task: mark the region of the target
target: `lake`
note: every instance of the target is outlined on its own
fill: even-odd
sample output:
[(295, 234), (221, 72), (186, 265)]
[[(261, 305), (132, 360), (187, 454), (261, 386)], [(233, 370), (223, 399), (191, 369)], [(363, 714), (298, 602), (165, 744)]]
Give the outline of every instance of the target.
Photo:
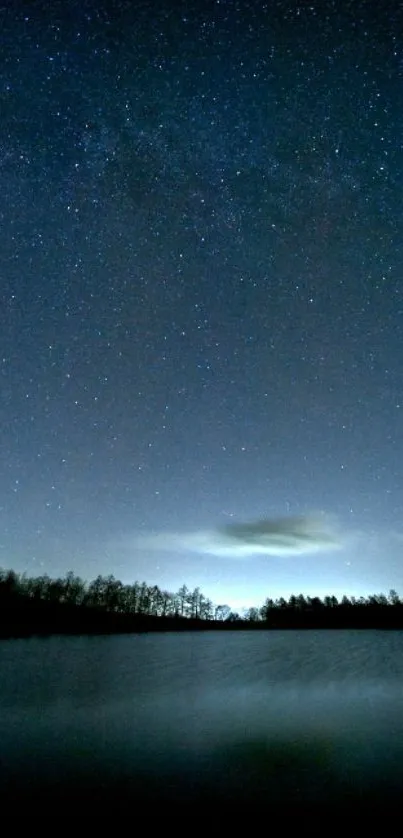
[(291, 807), (324, 805), (387, 806), (399, 800), (403, 787), (403, 632), (383, 631), (241, 631), (89, 637), (57, 637), (0, 642), (0, 790), (7, 800), (42, 802), (49, 799), (113, 802), (130, 805), (137, 800), (167, 803), (261, 804)]

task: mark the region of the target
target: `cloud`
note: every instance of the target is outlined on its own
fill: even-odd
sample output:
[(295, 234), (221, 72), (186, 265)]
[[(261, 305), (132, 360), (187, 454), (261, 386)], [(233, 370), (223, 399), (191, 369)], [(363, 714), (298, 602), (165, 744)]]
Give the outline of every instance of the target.
[(255, 555), (278, 556), (308, 555), (341, 547), (341, 541), (334, 526), (322, 517), (308, 516), (282, 518), (268, 518), (246, 523), (233, 523), (226, 526), (210, 530), (201, 530), (185, 533), (161, 532), (138, 537), (136, 543), (139, 548), (171, 551), (182, 550), (208, 555), (237, 558), (250, 557)]

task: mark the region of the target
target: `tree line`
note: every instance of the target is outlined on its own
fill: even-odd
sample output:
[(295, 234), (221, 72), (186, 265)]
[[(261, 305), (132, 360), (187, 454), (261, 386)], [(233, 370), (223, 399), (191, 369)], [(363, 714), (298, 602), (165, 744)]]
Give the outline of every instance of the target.
[(53, 579), (47, 575), (32, 577), (9, 570), (0, 570), (0, 636), (16, 636), (34, 633), (71, 632), (96, 632), (154, 630), (175, 630), (206, 627), (212, 624), (222, 623), (230, 617), (236, 620), (240, 615), (233, 615), (230, 608), (225, 605), (214, 605), (210, 598), (205, 597), (198, 586), (192, 591), (184, 584), (174, 593), (162, 589), (158, 586), (136, 581), (132, 584), (124, 584), (112, 575), (100, 576), (88, 583), (71, 571), (63, 578)]
[(232, 611), (228, 605), (216, 605), (196, 587), (192, 590), (183, 585), (174, 593), (143, 582), (124, 584), (113, 576), (97, 576), (92, 582), (86, 582), (71, 571), (63, 578), (52, 579), (47, 574), (33, 578), (10, 570), (0, 570), (0, 636), (26, 636), (31, 634), (72, 633), (104, 633), (126, 631), (213, 629), (363, 628), (403, 628), (403, 602), (394, 589), (388, 595), (380, 594), (358, 598), (343, 596), (339, 601), (335, 596), (311, 597), (300, 594), (278, 599), (267, 598), (261, 608), (251, 607), (241, 615)]

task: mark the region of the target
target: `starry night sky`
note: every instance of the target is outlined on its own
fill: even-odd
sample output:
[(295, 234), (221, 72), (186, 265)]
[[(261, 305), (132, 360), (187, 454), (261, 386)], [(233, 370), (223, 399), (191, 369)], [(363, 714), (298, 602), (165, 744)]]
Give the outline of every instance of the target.
[[(9, 2), (0, 7), (0, 286), (1, 290), (0, 565), (30, 574), (62, 575), (70, 568), (85, 578), (111, 573), (125, 582), (143, 579), (174, 591), (181, 583), (199, 587), (215, 601), (239, 606), (290, 593), (358, 595), (403, 588), (403, 11), (402, 3), (205, 0), (151, 2), (76, 0)], [(346, 542), (342, 551), (310, 556), (236, 559), (136, 550), (135, 539), (142, 532), (197, 530), (268, 515), (298, 515), (314, 510), (337, 516)]]

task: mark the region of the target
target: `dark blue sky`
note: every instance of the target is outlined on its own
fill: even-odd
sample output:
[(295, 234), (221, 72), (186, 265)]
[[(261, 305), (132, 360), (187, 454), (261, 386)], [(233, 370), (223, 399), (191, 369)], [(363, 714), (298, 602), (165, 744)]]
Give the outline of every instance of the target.
[[(364, 594), (393, 587), (403, 592), (403, 202), (403, 10), (401, 3), (343, 2), (130, 2), (21, 2), (0, 7), (0, 165), (1, 401), (0, 565), (32, 574), (60, 574), (71, 568), (86, 578), (110, 572), (125, 581), (143, 579), (169, 589), (198, 585), (215, 601), (250, 604), (291, 592)], [(151, 530), (197, 530), (268, 515), (299, 514), (315, 510), (337, 515), (346, 543), (343, 550), (327, 555), (239, 560), (136, 550), (136, 537)]]

